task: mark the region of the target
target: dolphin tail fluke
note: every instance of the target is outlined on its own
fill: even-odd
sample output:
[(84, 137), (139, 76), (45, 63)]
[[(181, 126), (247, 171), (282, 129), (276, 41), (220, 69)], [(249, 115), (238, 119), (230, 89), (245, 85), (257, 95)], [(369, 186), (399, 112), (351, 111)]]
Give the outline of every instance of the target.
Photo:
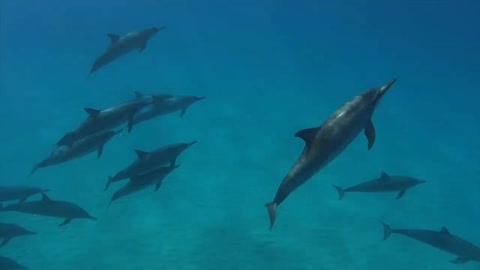
[(108, 177), (108, 179), (105, 187), (104, 190), (105, 192), (107, 190), (112, 182), (112, 177)]
[(265, 204), (265, 208), (266, 206), (268, 211), (270, 222), (270, 231), (273, 227), (276, 219), (276, 210), (277, 204), (275, 202), (272, 202)]
[(338, 192), (338, 196), (339, 196), (338, 200), (340, 200), (344, 197), (345, 193), (345, 190), (342, 188), (338, 186), (334, 185), (332, 185), (337, 191)]
[(387, 224), (383, 222), (382, 223), (384, 231), (384, 240), (387, 240), (390, 236), (392, 234), (392, 230), (390, 226)]
[(6, 237), (4, 238), (3, 239), (1, 243), (0, 242), (0, 247), (2, 247), (6, 245), (10, 240), (10, 238)]

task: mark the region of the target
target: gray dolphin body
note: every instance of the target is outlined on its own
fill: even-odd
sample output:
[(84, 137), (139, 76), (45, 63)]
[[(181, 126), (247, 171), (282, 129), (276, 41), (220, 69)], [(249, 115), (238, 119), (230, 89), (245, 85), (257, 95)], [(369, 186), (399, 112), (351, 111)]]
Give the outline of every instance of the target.
[(134, 116), (139, 111), (145, 106), (155, 101), (155, 97), (150, 97), (152, 98), (139, 99), (126, 103), (103, 110), (88, 108), (83, 108), (88, 114), (88, 116), (77, 129), (64, 135), (57, 143), (57, 147), (65, 145), (68, 146), (72, 146), (76, 141), (95, 135), (95, 134), (116, 128), (126, 122), (128, 123), (128, 132), (130, 133), (132, 129)]
[(46, 158), (42, 161), (34, 166), (31, 172), (32, 175), (37, 169), (60, 164), (74, 159), (82, 157), (95, 151), (97, 151), (97, 157), (100, 158), (103, 152), (104, 145), (116, 135), (122, 131), (121, 129), (117, 131), (111, 130), (95, 134), (91, 136), (81, 140), (74, 142), (71, 147), (63, 146), (55, 151), (50, 156)]
[(27, 270), (29, 269), (25, 266), (21, 265), (15, 261), (9, 258), (2, 256), (0, 256), (0, 269), (3, 270)]
[(111, 198), (110, 204), (114, 201), (126, 196), (144, 189), (150, 186), (155, 186), (154, 191), (156, 191), (160, 188), (162, 183), (166, 176), (170, 174), (173, 170), (180, 166), (178, 165), (172, 165), (174, 166), (162, 167), (151, 172), (143, 175), (130, 178), (126, 185), (125, 185), (116, 191)]
[(0, 223), (0, 239), (4, 239), (0, 243), (0, 247), (1, 247), (7, 244), (11, 239), (22, 236), (33, 235), (37, 233), (28, 230), (20, 226), (14, 224), (4, 223)]
[(392, 229), (389, 225), (382, 223), (384, 230), (384, 240), (388, 239), (393, 234), (400, 234), (424, 243), (444, 251), (457, 255), (459, 257), (449, 262), (456, 264), (460, 264), (472, 261), (480, 262), (480, 247), (477, 246), (459, 237), (452, 234), (443, 226), (440, 231), (413, 229)]
[(398, 199), (402, 198), (407, 190), (417, 185), (426, 182), (411, 177), (405, 176), (391, 176), (382, 171), (380, 178), (371, 180), (348, 188), (344, 189), (338, 186), (332, 185), (337, 190), (339, 197), (339, 201), (343, 198), (346, 192), (369, 192), (373, 193), (378, 192), (399, 192), (396, 198)]
[(95, 218), (88, 214), (85, 210), (78, 206), (72, 203), (64, 201), (56, 200), (52, 200), (46, 195), (42, 192), (42, 199), (38, 201), (32, 201), (9, 205), (0, 209), (0, 211), (12, 211), (30, 214), (54, 217), (65, 218), (64, 222), (59, 225), (61, 226), (65, 225), (69, 223), (74, 219), (85, 219), (98, 220)]
[(113, 177), (109, 177), (106, 185), (104, 190), (107, 190), (111, 183), (116, 182), (121, 180), (138, 176), (143, 175), (155, 170), (168, 164), (170, 166), (174, 166), (177, 158), (184, 151), (192, 145), (198, 141), (193, 141), (189, 143), (180, 143), (167, 145), (150, 152), (139, 150), (135, 150), (138, 158), (127, 167), (119, 172)]
[[(186, 113), (186, 109), (198, 101), (205, 99), (205, 97), (189, 96), (183, 96), (163, 94), (161, 95), (154, 95), (157, 97), (157, 101), (146, 106), (134, 116), (134, 126), (142, 122), (164, 115), (170, 114), (179, 111), (182, 118)], [(135, 94), (137, 99), (145, 98), (145, 95), (137, 91)]]
[(384, 95), (395, 82), (394, 78), (390, 83), (380, 88), (374, 88), (367, 91), (358, 96), (335, 111), (321, 126), (298, 131), (295, 136), (303, 139), (305, 143), (304, 150), (282, 181), (278, 189), (275, 197), (273, 201), (266, 204), (270, 220), (270, 229), (272, 229), (276, 219), (276, 209), (289, 195), (293, 191), (303, 184), (321, 169), (328, 164), (347, 148), (347, 147), (360, 133), (363, 129), (368, 140), (368, 150), (372, 148), (375, 141), (375, 130), (371, 118), (377, 106)]
[(144, 51), (150, 38), (154, 36), (158, 32), (164, 29), (164, 27), (157, 28), (157, 27), (150, 28), (135, 32), (132, 32), (122, 36), (115, 34), (107, 34), (111, 42), (109, 47), (105, 51), (105, 52), (98, 57), (91, 68), (89, 75), (89, 77), (96, 71), (124, 55), (125, 55), (137, 49), (140, 52)]
[(28, 197), (41, 193), (50, 191), (48, 189), (44, 189), (36, 187), (24, 186), (0, 186), (0, 208), (3, 202), (18, 200), (20, 203), (26, 201)]

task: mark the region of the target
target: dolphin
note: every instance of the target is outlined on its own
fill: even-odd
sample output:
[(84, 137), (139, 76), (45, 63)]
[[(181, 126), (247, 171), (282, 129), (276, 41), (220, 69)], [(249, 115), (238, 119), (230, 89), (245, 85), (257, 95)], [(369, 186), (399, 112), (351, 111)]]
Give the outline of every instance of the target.
[(110, 206), (113, 201), (144, 189), (151, 185), (155, 185), (154, 191), (157, 191), (160, 187), (163, 181), (163, 179), (175, 169), (181, 166), (177, 164), (172, 166), (164, 167), (159, 168), (146, 174), (141, 175), (139, 176), (131, 177), (127, 184), (122, 187), (115, 192), (111, 198), (109, 205)]
[(0, 247), (4, 246), (5, 245), (12, 239), (16, 237), (24, 236), (29, 235), (34, 235), (37, 233), (28, 230), (20, 226), (14, 224), (4, 223), (0, 223), (0, 239), (3, 239), (1, 243), (0, 242)]
[(111, 42), (109, 47), (96, 59), (93, 65), (90, 70), (89, 77), (96, 71), (117, 59), (118, 58), (131, 52), (137, 49), (141, 53), (145, 49), (150, 38), (160, 31), (164, 29), (164, 27), (153, 27), (139, 31), (132, 32), (122, 36), (115, 34), (107, 34)]
[(0, 269), (3, 270), (27, 270), (29, 269), (25, 266), (21, 265), (15, 261), (11, 259), (0, 255)]
[(93, 152), (97, 150), (97, 157), (100, 158), (103, 152), (104, 146), (107, 142), (122, 131), (121, 129), (117, 131), (110, 130), (100, 133), (98, 133), (84, 139), (74, 142), (71, 147), (65, 146), (60, 147), (57, 151), (52, 152), (51, 156), (46, 158), (42, 161), (34, 166), (31, 172), (32, 175), (37, 169), (55, 165), (63, 163), (84, 156)]
[[(205, 99), (205, 97), (172, 95), (166, 94), (159, 95), (154, 95), (159, 100), (146, 106), (136, 114), (133, 121), (135, 125), (148, 120), (164, 115), (170, 114), (175, 112), (180, 111), (180, 117), (184, 116), (186, 112), (186, 109), (198, 101)], [(137, 91), (135, 93), (137, 99), (145, 98), (145, 95)]]
[(380, 178), (372, 180), (344, 189), (338, 186), (334, 185), (332, 186), (337, 190), (339, 197), (340, 201), (344, 196), (345, 192), (398, 192), (396, 199), (402, 198), (407, 190), (419, 184), (427, 182), (406, 176), (391, 176), (382, 171)]
[(63, 218), (65, 219), (63, 223), (59, 224), (59, 226), (63, 226), (68, 224), (74, 219), (85, 219), (98, 220), (89, 214), (84, 210), (80, 207), (72, 203), (64, 201), (50, 199), (46, 194), (42, 193), (42, 199), (38, 201), (32, 201), (9, 205), (2, 208), (0, 208), (0, 212), (3, 211), (12, 211), (31, 214), (38, 215), (46, 216)]
[(424, 243), (439, 249), (453, 254), (459, 256), (455, 259), (450, 261), (451, 263), (458, 264), (462, 264), (471, 261), (475, 261), (480, 262), (480, 247), (477, 246), (457, 236), (450, 233), (447, 228), (443, 227), (439, 231), (416, 229), (391, 229), (391, 227), (385, 223), (382, 223), (384, 230), (384, 240), (388, 239), (393, 234), (400, 234)]
[(272, 229), (276, 219), (276, 209), (289, 195), (292, 192), (307, 181), (321, 169), (327, 165), (346, 149), (349, 144), (364, 130), (366, 136), (368, 140), (368, 150), (372, 148), (375, 141), (375, 130), (371, 119), (376, 108), (382, 98), (385, 94), (396, 81), (396, 79), (394, 79), (384, 86), (379, 88), (374, 88), (364, 92), (345, 104), (334, 112), (321, 126), (304, 129), (297, 132), (295, 136), (304, 140), (305, 144), (303, 151), (282, 181), (272, 202), (265, 204), (267, 208), (270, 220), (270, 229)]
[(0, 208), (2, 202), (17, 200), (21, 203), (25, 201), (31, 196), (41, 193), (47, 192), (50, 190), (36, 187), (24, 186), (0, 186)]
[(76, 130), (67, 133), (56, 144), (57, 147), (65, 145), (68, 146), (72, 146), (74, 142), (85, 138), (104, 131), (113, 129), (127, 122), (128, 124), (128, 133), (130, 133), (132, 129), (134, 116), (139, 110), (150, 103), (154, 102), (155, 98), (154, 97), (147, 99), (139, 99), (102, 110), (90, 108), (83, 108), (88, 115), (88, 116), (80, 125)]
[(181, 153), (192, 145), (198, 141), (193, 141), (189, 143), (179, 143), (167, 145), (150, 152), (139, 150), (135, 150), (137, 155), (137, 159), (131, 163), (128, 167), (120, 171), (113, 177), (109, 177), (104, 190), (107, 190), (111, 183), (141, 175), (148, 173), (156, 169), (164, 166), (168, 164), (171, 166), (175, 165), (176, 160)]

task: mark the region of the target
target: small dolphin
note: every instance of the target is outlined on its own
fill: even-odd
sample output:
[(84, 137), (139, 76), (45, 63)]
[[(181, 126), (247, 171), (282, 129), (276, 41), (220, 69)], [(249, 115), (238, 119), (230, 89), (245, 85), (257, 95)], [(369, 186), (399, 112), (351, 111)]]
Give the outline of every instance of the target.
[(88, 115), (88, 116), (77, 129), (64, 135), (56, 144), (57, 147), (65, 145), (68, 146), (72, 146), (74, 142), (101, 132), (113, 129), (127, 122), (128, 124), (128, 133), (131, 132), (133, 125), (133, 120), (136, 113), (145, 106), (155, 101), (155, 97), (147, 99), (139, 99), (103, 110), (101, 110), (90, 108), (83, 108)]
[(9, 258), (2, 256), (0, 256), (0, 269), (3, 270), (27, 270), (29, 269), (25, 266), (21, 265), (15, 261)]
[(146, 48), (149, 39), (155, 35), (158, 32), (164, 29), (164, 27), (156, 28), (158, 27), (153, 27), (143, 30), (129, 33), (123, 36), (120, 36), (116, 34), (107, 34), (111, 42), (109, 47), (105, 51), (105, 52), (96, 59), (89, 73), (89, 77), (96, 71), (117, 59), (118, 58), (131, 52), (137, 49), (141, 52)]
[(111, 198), (109, 205), (110, 206), (112, 202), (120, 198), (147, 188), (148, 186), (155, 185), (154, 191), (157, 191), (160, 187), (162, 183), (164, 178), (168, 175), (175, 169), (181, 165), (172, 165), (174, 166), (162, 167), (146, 174), (139, 176), (131, 177), (127, 184), (122, 187), (115, 192)]
[(51, 200), (46, 194), (42, 193), (42, 199), (38, 201), (32, 201), (9, 205), (0, 209), (0, 211), (12, 211), (31, 214), (38, 215), (65, 218), (64, 222), (58, 226), (63, 226), (68, 224), (74, 219), (79, 219), (86, 218), (84, 219), (98, 220), (94, 217), (93, 217), (80, 207), (72, 203), (64, 201), (56, 200)]
[(74, 142), (71, 147), (65, 146), (59, 147), (62, 149), (58, 149), (52, 153), (52, 155), (46, 158), (42, 161), (34, 166), (31, 172), (32, 175), (37, 169), (55, 165), (59, 164), (75, 159), (82, 157), (95, 151), (97, 151), (97, 157), (100, 158), (103, 152), (104, 145), (116, 135), (121, 133), (122, 129), (116, 131), (111, 130), (100, 133), (98, 133), (84, 139)]
[(303, 139), (305, 143), (304, 150), (283, 180), (278, 188), (276, 195), (273, 201), (266, 204), (270, 220), (270, 229), (272, 229), (276, 219), (276, 209), (289, 195), (292, 192), (304, 183), (343, 152), (347, 147), (360, 133), (363, 129), (368, 140), (368, 149), (372, 148), (375, 141), (375, 130), (371, 119), (377, 106), (384, 95), (397, 80), (394, 79), (386, 85), (380, 88), (374, 88), (366, 91), (338, 109), (319, 127), (309, 128), (298, 131), (295, 136)]
[(180, 143), (167, 145), (150, 152), (139, 150), (135, 150), (137, 155), (137, 159), (133, 162), (126, 168), (117, 173), (114, 177), (109, 177), (104, 190), (107, 190), (111, 183), (141, 175), (146, 174), (156, 169), (164, 166), (168, 164), (171, 166), (175, 165), (176, 160), (181, 153), (192, 145), (198, 141), (193, 141), (189, 143)]
[(380, 178), (372, 180), (344, 189), (338, 186), (334, 185), (333, 186), (337, 190), (340, 201), (344, 196), (345, 192), (399, 192), (396, 198), (398, 199), (402, 198), (407, 190), (417, 185), (426, 182), (411, 177), (405, 176), (390, 176), (384, 172), (382, 172)]
[(480, 262), (480, 247), (477, 246), (457, 236), (453, 235), (443, 226), (440, 231), (412, 229), (392, 229), (389, 225), (382, 223), (384, 230), (384, 240), (388, 239), (392, 233), (395, 234), (400, 234), (424, 243), (444, 251), (457, 255), (459, 257), (449, 262), (456, 264), (462, 264), (471, 261), (475, 261)]
[(1, 243), (0, 242), (0, 247), (4, 246), (5, 245), (12, 239), (16, 237), (24, 236), (29, 235), (33, 235), (37, 233), (33, 232), (32, 232), (20, 226), (14, 224), (4, 223), (0, 223), (0, 239), (3, 239)]
[(15, 200), (19, 200), (19, 203), (25, 202), (28, 198), (28, 197), (41, 193), (50, 191), (48, 189), (44, 189), (36, 187), (24, 186), (0, 186), (0, 208), (2, 202), (12, 201)]
[[(184, 116), (187, 108), (198, 101), (205, 99), (205, 97), (189, 96), (179, 96), (173, 95), (164, 94), (160, 95), (153, 95), (157, 97), (157, 101), (145, 107), (135, 115), (134, 120), (134, 126), (142, 122), (164, 115), (170, 114), (175, 112), (180, 111), (180, 117)], [(145, 95), (137, 91), (135, 93), (137, 99), (145, 98)]]

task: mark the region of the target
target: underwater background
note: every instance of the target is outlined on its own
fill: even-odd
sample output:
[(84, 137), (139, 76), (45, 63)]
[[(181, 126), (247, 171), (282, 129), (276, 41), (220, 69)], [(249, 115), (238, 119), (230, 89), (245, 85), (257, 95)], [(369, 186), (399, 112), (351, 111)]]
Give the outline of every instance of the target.
[[(67, 1), (1, 0), (0, 5), (0, 185), (36, 185), (48, 189), (49, 197), (75, 202), (99, 220), (75, 220), (67, 226), (59, 227), (60, 219), (9, 212), (0, 214), (0, 221), (19, 224), (39, 234), (17, 239), (0, 249), (0, 254), (36, 270), (97, 270), (102, 269), (135, 270), (172, 269), (319, 269), (330, 270), (479, 269), (479, 262), (457, 265), (449, 263), (455, 256), (398, 235), (383, 242), (382, 221), (396, 228), (420, 228), (436, 230), (444, 226), (454, 233), (480, 246), (480, 81), (480, 3), (474, 0), (448, 1), (377, 1), (209, 0)], [(365, 90), (383, 85), (393, 78), (399, 79), (382, 101), (373, 117), (377, 135), (375, 146), (369, 152), (363, 133), (335, 160), (291, 194), (279, 209), (275, 227), (270, 231), (265, 203), (271, 201), (282, 179), (303, 149), (304, 141), (293, 136), (299, 130), (320, 125), (337, 108)], [(83, 107), (104, 108), (131, 100), (134, 92), (203, 96), (207, 98), (191, 106), (182, 118), (179, 113), (160, 117), (137, 126), (130, 134), (125, 132), (107, 144), (100, 159), (94, 154), (57, 166), (46, 168), (29, 177), (30, 169), (49, 152), (53, 144), (67, 131), (75, 128), (86, 116)], [(168, 143), (199, 141), (177, 159), (181, 166), (166, 179), (159, 191), (145, 190), (108, 205), (113, 189), (103, 192), (106, 179), (136, 158), (133, 149), (152, 150)], [(144, 52), (129, 54), (87, 78), (91, 64), (110, 42), (106, 33), (122, 34), (152, 26), (165, 26), (150, 42)], [(395, 194), (349, 194), (341, 201), (332, 185), (348, 186), (378, 177), (382, 171), (395, 175), (408, 175), (428, 182), (408, 191), (404, 198), (396, 201)]]

